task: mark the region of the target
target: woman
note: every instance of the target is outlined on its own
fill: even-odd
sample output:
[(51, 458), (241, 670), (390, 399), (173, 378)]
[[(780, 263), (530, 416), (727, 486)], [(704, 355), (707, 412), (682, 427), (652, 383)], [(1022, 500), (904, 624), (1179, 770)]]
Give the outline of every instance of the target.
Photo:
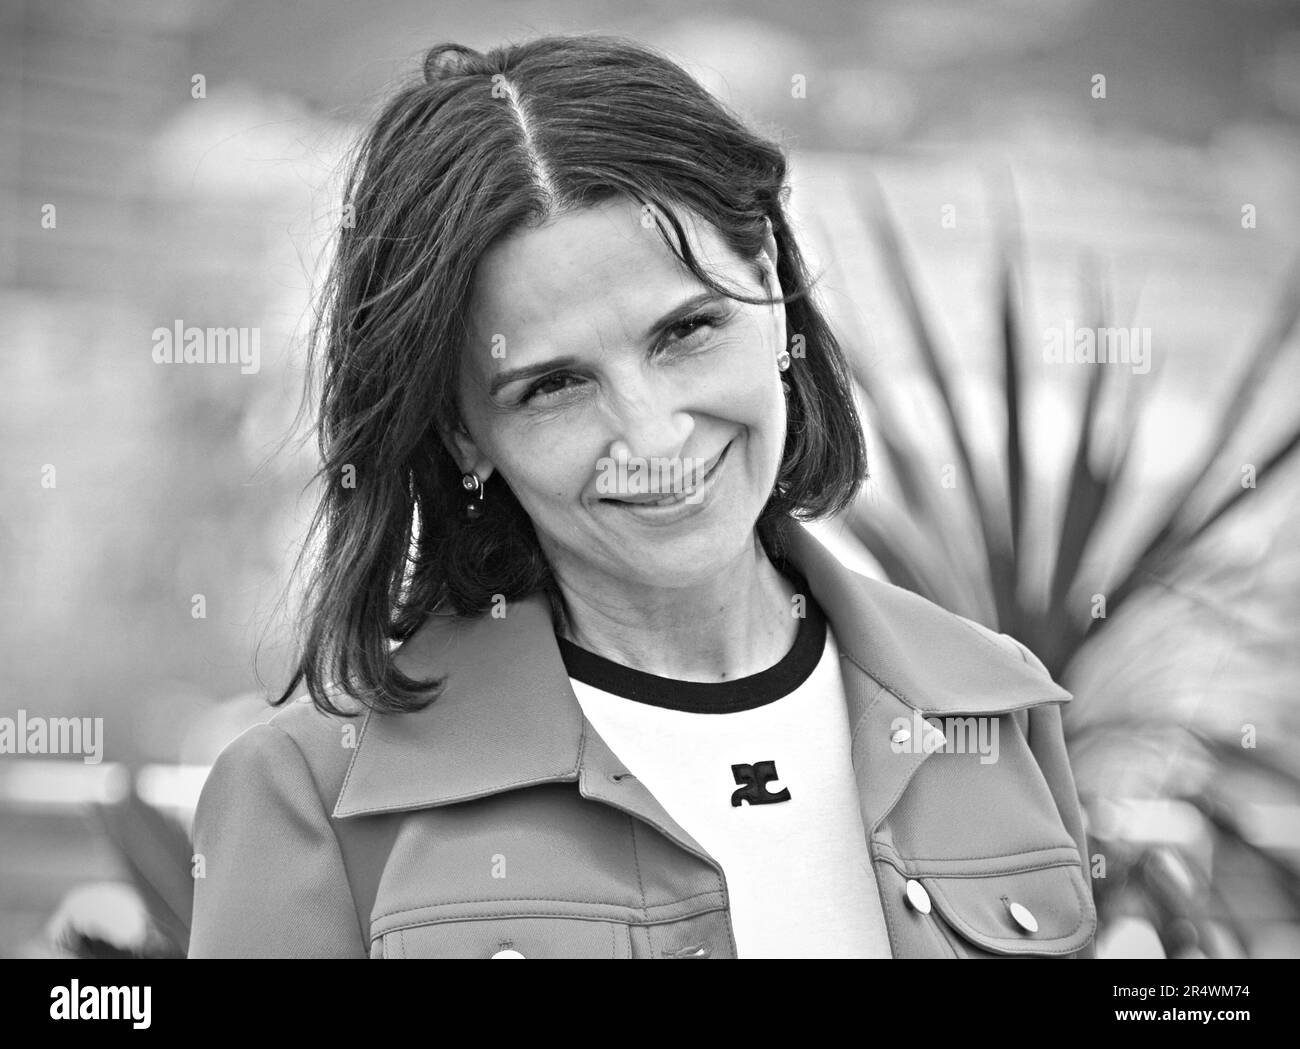
[(1064, 693), (1020, 644), (842, 567), (797, 523), (843, 510), (865, 477), (865, 447), (842, 354), (815, 301), (785, 210), (785, 160), (669, 60), (622, 40), (551, 37), (482, 54), (451, 44), (430, 50), (420, 79), (391, 101), (367, 135), (346, 189), (349, 209), (316, 342), (322, 353), (323, 542), (299, 672), (281, 702), (304, 680), (309, 694), (230, 744), (211, 771), (195, 820), (205, 876), (197, 882), (191, 955), (559, 957), (876, 957), (1088, 954), (1095, 925), (1080, 812), (1059, 729)]

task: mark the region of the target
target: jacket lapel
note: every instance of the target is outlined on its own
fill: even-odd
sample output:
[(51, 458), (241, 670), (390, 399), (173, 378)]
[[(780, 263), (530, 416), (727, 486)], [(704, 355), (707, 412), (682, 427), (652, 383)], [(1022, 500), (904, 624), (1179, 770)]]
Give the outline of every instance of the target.
[(435, 614), (397, 653), (397, 666), (411, 676), (442, 679), (440, 697), (421, 711), (398, 715), (366, 713), (334, 812), (337, 817), (449, 804), (532, 784), (577, 780), (584, 720), (561, 659), (544, 599), (534, 596), (509, 606), (501, 619), (488, 615), (473, 620)]
[(625, 810), (656, 827), (683, 847), (707, 860), (707, 853), (630, 773), (584, 716), (572, 689), (556, 642), (548, 602), (537, 594), (509, 606), (503, 618), (484, 616), (474, 620), (437, 615), (399, 651), (398, 666), (413, 676), (442, 678), (444, 689), (436, 701), (419, 712), (395, 716), (367, 712), (333, 813), (336, 818), (445, 805), (541, 783), (576, 781), (582, 794)]
[[(367, 712), (333, 814), (338, 818), (450, 804), (522, 787), (551, 782), (577, 782), (582, 795), (618, 807), (659, 828), (681, 846), (707, 860), (707, 853), (632, 776), (583, 715), (560, 656), (547, 601), (535, 594), (508, 607), (503, 618), (434, 616), (397, 652), (397, 665), (410, 675), (443, 679), (443, 693), (423, 711), (398, 716)], [(1014, 651), (976, 627), (909, 592), (849, 571), (801, 525), (790, 530), (787, 557), (806, 579), (813, 596), (825, 612), (839, 648), (864, 827), (870, 836), (933, 748), (923, 738), (933, 731), (920, 715), (998, 713), (1071, 697)], [(902, 719), (923, 735), (922, 745), (899, 746), (893, 737)]]
[[(788, 559), (800, 570), (831, 625), (840, 654), (842, 679), (852, 732), (851, 753), (863, 822), (869, 840), (920, 766), (944, 741), (943, 733), (922, 719), (955, 715), (995, 714), (1052, 701), (1068, 701), (1072, 696), (1013, 652), (1014, 644), (1004, 648), (989, 632), (902, 588), (851, 572), (804, 527), (790, 530)], [(906, 739), (895, 738), (900, 730), (908, 734)]]

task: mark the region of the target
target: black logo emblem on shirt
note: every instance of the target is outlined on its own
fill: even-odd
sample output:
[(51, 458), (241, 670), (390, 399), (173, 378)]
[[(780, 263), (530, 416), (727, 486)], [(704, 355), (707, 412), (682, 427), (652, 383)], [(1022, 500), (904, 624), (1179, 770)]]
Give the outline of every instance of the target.
[(776, 803), (790, 800), (791, 796), (787, 787), (776, 793), (769, 792), (766, 788), (769, 783), (779, 778), (774, 761), (768, 760), (751, 765), (747, 764), (735, 764), (731, 766), (735, 782), (742, 786), (732, 793), (731, 806), (738, 807), (744, 801), (752, 805)]

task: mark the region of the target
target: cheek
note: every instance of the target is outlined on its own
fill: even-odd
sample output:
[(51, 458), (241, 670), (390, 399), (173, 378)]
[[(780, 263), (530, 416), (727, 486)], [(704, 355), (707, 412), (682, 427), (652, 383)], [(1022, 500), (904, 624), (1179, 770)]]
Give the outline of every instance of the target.
[(784, 431), (785, 415), (784, 394), (776, 364), (776, 352), (769, 325), (755, 325), (748, 331), (739, 334), (722, 349), (696, 388), (707, 396), (721, 417), (745, 424), (756, 429)]
[(588, 444), (583, 438), (580, 428), (558, 424), (554, 422), (529, 424), (510, 421), (497, 433), (490, 453), (497, 468), (510, 484), (521, 504), (531, 514), (542, 513), (546, 502), (568, 502), (583, 489), (594, 467), (584, 459)]

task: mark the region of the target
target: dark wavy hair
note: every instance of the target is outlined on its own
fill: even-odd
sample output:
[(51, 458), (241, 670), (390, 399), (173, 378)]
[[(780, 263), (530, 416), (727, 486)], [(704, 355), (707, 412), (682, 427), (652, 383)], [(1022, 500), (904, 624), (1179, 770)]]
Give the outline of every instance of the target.
[[(776, 485), (756, 525), (768, 553), (780, 557), (782, 527), (791, 520), (823, 517), (847, 507), (866, 475), (865, 443), (843, 354), (811, 294), (811, 280), (785, 215), (787, 161), (780, 147), (755, 133), (673, 61), (643, 46), (617, 37), (547, 36), (481, 53), (453, 43), (431, 47), (415, 80), (399, 89), (364, 135), (349, 166), (344, 197), (353, 221), (345, 222), (309, 337), (310, 369), (320, 388), (317, 426), (323, 494), (311, 525), (311, 538), (321, 541), (308, 584), (305, 626), (292, 681), (274, 703), (283, 703), (304, 682), (320, 710), (349, 715), (329, 698), (332, 691), (390, 713), (418, 709), (435, 698), (440, 682), (413, 679), (393, 665), (392, 644), (410, 637), (438, 605), (464, 617), (484, 614), (497, 594), (509, 601), (543, 590), (558, 617), (564, 609), (531, 522), (502, 477), (493, 477), (481, 519), (466, 522), (460, 470), (441, 440), (440, 428), (461, 425), (457, 394), (468, 306), (478, 261), (500, 236), (619, 195), (657, 210), (659, 233), (677, 258), (705, 285), (740, 302), (784, 302), (795, 365), (789, 371), (788, 430)], [(740, 259), (757, 260), (770, 223), (776, 242), (782, 299), (753, 298), (722, 286), (691, 253), (678, 208), (708, 221)]]

